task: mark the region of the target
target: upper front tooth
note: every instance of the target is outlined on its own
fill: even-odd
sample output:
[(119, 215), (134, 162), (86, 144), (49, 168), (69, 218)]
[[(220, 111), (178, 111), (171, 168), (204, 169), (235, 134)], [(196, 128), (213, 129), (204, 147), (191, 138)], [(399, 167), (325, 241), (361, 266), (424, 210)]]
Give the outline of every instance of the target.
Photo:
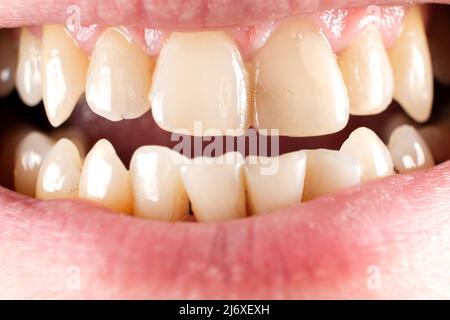
[(394, 173), (391, 155), (385, 145), (372, 130), (364, 127), (360, 127), (352, 132), (347, 140), (343, 144), (340, 150), (347, 153), (355, 159), (356, 159), (362, 170), (362, 182), (381, 177), (392, 175)]
[[(242, 130), (248, 128), (248, 104), (247, 77), (244, 64), (237, 48), (229, 37), (224, 32), (203, 32), (199, 33), (173, 33), (162, 49), (157, 64), (154, 75), (154, 80), (150, 96), (153, 116), (160, 127), (166, 130), (186, 129), (192, 135), (223, 135), (227, 129)], [(200, 132), (194, 128), (196, 123), (202, 123), (203, 130), (208, 130), (212, 134)]]
[(117, 155), (112, 145), (107, 140), (103, 139), (96, 143), (86, 157), (81, 174), (79, 189), (79, 197), (88, 199), (96, 202), (106, 207), (121, 213), (132, 213), (133, 209), (131, 183), (129, 173)]
[(247, 197), (248, 207), (251, 215), (266, 213), (292, 205), (301, 202), (305, 177), (306, 163), (306, 153), (303, 151), (297, 151), (280, 156), (271, 158), (265, 157), (248, 157), (246, 160), (245, 172), (247, 192)]
[(18, 93), (25, 104), (29, 106), (34, 106), (40, 103), (42, 97), (41, 84), (41, 41), (36, 37), (25, 27), (22, 27), (20, 36), (19, 53), (18, 65), (16, 75), (16, 86)]
[(190, 201), (192, 210), (195, 216), (198, 221), (212, 221), (216, 222), (246, 217), (245, 186), (243, 167), (244, 161), (239, 153), (229, 153), (220, 157), (214, 158), (198, 158), (194, 159), (188, 164), (181, 167), (181, 176)]
[(303, 197), (304, 202), (327, 194), (332, 193), (357, 184), (361, 182), (361, 169), (357, 162), (352, 157), (341, 151), (320, 149), (316, 150), (307, 150), (307, 165)]
[(63, 26), (55, 25), (48, 25), (43, 27), (42, 44), (41, 50), (42, 52), (42, 97), (49, 122), (55, 127), (61, 125), (71, 114), (79, 98), (85, 89), (86, 75), (88, 64), (88, 58), (76, 45), (66, 32)]
[(12, 30), (6, 29), (0, 29), (0, 97), (9, 95), (13, 91), (14, 87), (14, 82), (17, 59), (17, 53), (15, 49), (14, 40)]
[(180, 175), (180, 166), (188, 160), (177, 152), (167, 148), (158, 146), (148, 146), (139, 148), (133, 155), (130, 166), (130, 171), (133, 189), (134, 201), (134, 215), (139, 217), (148, 218), (156, 220), (165, 220), (170, 221), (183, 220), (189, 215), (189, 200), (183, 186)]
[(99, 38), (92, 54), (87, 76), (86, 97), (87, 102), (93, 112), (112, 121), (118, 121), (124, 119), (131, 119), (139, 117), (150, 109), (150, 104), (148, 100), (148, 96), (151, 84), (151, 77), (154, 64), (152, 59), (138, 46), (124, 37), (117, 29), (110, 28)]
[(82, 160), (78, 150), (74, 143), (69, 140), (63, 138), (56, 143), (46, 156), (40, 168), (36, 186), (36, 198), (44, 200), (51, 199), (74, 198), (78, 197), (78, 193), (82, 164)]
[(280, 135), (297, 136), (316, 136), (336, 132), (344, 128), (349, 118), (349, 103), (343, 79), (330, 45), (325, 37), (314, 28), (306, 23), (297, 20), (283, 25), (276, 31), (261, 50), (254, 60), (255, 87), (254, 92), (255, 117), (254, 124), (257, 128), (272, 129), (279, 129)]
[(356, 115), (366, 115), (377, 114), (385, 110), (390, 104), (392, 100), (394, 87), (392, 70), (386, 50), (384, 46), (382, 36), (376, 27), (369, 27), (353, 40), (353, 42), (339, 54), (338, 60), (348, 91), (350, 103), (350, 113)]
[(433, 80), (431, 60), (420, 7), (416, 6), (410, 8), (405, 17), (403, 29), (399, 37), (388, 51), (394, 75), (394, 97), (410, 116), (415, 120), (419, 122), (424, 122), (429, 119), (431, 113), (433, 98)]

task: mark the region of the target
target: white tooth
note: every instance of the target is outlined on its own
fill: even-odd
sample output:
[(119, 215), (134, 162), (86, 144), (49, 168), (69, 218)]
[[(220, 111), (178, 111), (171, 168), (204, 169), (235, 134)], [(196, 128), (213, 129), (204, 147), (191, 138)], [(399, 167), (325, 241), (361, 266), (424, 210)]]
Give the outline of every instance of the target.
[(301, 202), (305, 177), (306, 163), (306, 153), (303, 151), (298, 151), (271, 158), (265, 157), (257, 157), (251, 156), (246, 159), (245, 173), (246, 181), (248, 209), (252, 215), (267, 213), (293, 205), (297, 203)]
[(244, 63), (237, 48), (229, 37), (224, 32), (202, 32), (198, 33), (173, 33), (162, 49), (155, 69), (153, 85), (150, 96), (153, 116), (155, 120), (161, 128), (171, 131), (182, 128), (187, 130), (192, 135), (201, 135), (206, 133), (195, 131), (195, 123), (200, 122), (204, 130), (215, 129), (215, 135), (225, 134), (225, 129), (242, 130), (247, 129), (249, 125), (248, 114), (248, 81)]
[(64, 138), (69, 140), (76, 146), (81, 157), (83, 158), (86, 157), (88, 140), (84, 132), (77, 128), (60, 128), (62, 129), (58, 129), (52, 133), (51, 137), (57, 141)]
[(14, 38), (12, 30), (8, 29), (0, 29), (0, 97), (6, 96), (10, 94), (14, 88), (14, 80), (17, 61), (17, 54), (14, 43)]
[(118, 157), (113, 147), (108, 140), (102, 139), (95, 144), (86, 157), (81, 174), (79, 189), (79, 197), (88, 199), (118, 212), (123, 213), (131, 214), (133, 210), (133, 205), (130, 175), (126, 168)]
[(158, 146), (145, 146), (136, 150), (131, 160), (130, 169), (134, 198), (134, 215), (144, 218), (158, 220), (174, 221), (185, 220), (189, 213), (189, 200), (183, 186), (180, 174), (180, 166), (188, 161), (187, 159), (177, 152), (167, 148)]
[(303, 195), (303, 201), (311, 200), (327, 194), (333, 193), (357, 184), (361, 182), (361, 169), (356, 161), (352, 157), (341, 151), (320, 149), (316, 150), (307, 150), (307, 165)]
[(20, 35), (19, 54), (17, 71), (16, 74), (16, 87), (19, 95), (24, 103), (29, 106), (35, 106), (40, 103), (42, 98), (41, 79), (41, 41), (36, 37), (25, 27), (22, 27)]
[(349, 103), (345, 85), (335, 57), (330, 45), (325, 37), (312, 26), (296, 19), (279, 27), (254, 59), (254, 78), (255, 84), (254, 93), (255, 117), (253, 121), (259, 129), (280, 129), (280, 135), (295, 136), (312, 136), (323, 135), (339, 131), (344, 128), (348, 121), (349, 115)]
[(392, 175), (394, 172), (392, 159), (388, 149), (385, 145), (372, 130), (364, 127), (360, 127), (352, 132), (347, 140), (343, 144), (340, 150), (348, 154), (356, 160), (361, 168), (362, 172), (362, 182), (367, 181), (386, 176)]
[(137, 45), (129, 40), (116, 29), (110, 28), (98, 39), (91, 57), (87, 78), (86, 93), (86, 100), (93, 112), (112, 121), (118, 121), (124, 119), (129, 119), (138, 118), (150, 109), (150, 103), (148, 99), (151, 83), (151, 77), (154, 65), (152, 58), (148, 55)]
[(78, 150), (74, 143), (66, 139), (61, 139), (53, 146), (44, 159), (39, 171), (36, 187), (36, 198), (44, 200), (54, 199), (73, 198), (78, 197), (79, 184), (82, 165), (82, 160)]
[(77, 102), (85, 89), (86, 75), (88, 64), (88, 58), (76, 45), (66, 32), (63, 26), (55, 25), (48, 25), (43, 27), (42, 44), (41, 48), (42, 56), (42, 96), (47, 116), (50, 123), (55, 127), (61, 125), (71, 114), (74, 109)]
[(386, 109), (392, 101), (394, 88), (393, 83), (393, 75), (392, 70), (386, 50), (384, 46), (382, 36), (376, 27), (369, 27), (354, 39), (351, 44), (342, 51), (339, 55), (338, 61), (347, 87), (350, 103), (350, 113), (354, 115), (370, 115), (380, 113)]
[(25, 136), (18, 146), (15, 154), (14, 183), (15, 190), (20, 193), (33, 197), (35, 196), (36, 183), (40, 167), (41, 167), (43, 159), (50, 150), (54, 142), (54, 141), (45, 135), (37, 131), (33, 131)]
[(201, 222), (216, 222), (229, 220), (238, 218), (242, 218), (246, 216), (245, 190), (245, 181), (243, 169), (244, 161), (241, 154), (232, 152), (216, 158), (194, 158), (190, 163), (181, 167), (181, 175), (185, 189), (191, 202), (191, 208), (197, 220)]
[(403, 29), (399, 37), (388, 51), (394, 75), (394, 97), (409, 115), (418, 122), (424, 122), (429, 119), (432, 110), (433, 94), (433, 80), (431, 60), (421, 11), (420, 7), (416, 6), (410, 8), (404, 19), (404, 24)]
[(434, 160), (431, 152), (428, 146), (424, 140), (414, 127), (407, 125), (403, 125), (394, 130), (390, 137), (388, 147), (393, 159), (396, 170), (400, 173), (410, 172), (434, 166)]
[(448, 36), (447, 31), (450, 30), (450, 10), (446, 7), (440, 7), (437, 9), (432, 11), (432, 15), (428, 22), (427, 31), (433, 67), (433, 73), (436, 79), (442, 83), (450, 86), (450, 41), (448, 41)]

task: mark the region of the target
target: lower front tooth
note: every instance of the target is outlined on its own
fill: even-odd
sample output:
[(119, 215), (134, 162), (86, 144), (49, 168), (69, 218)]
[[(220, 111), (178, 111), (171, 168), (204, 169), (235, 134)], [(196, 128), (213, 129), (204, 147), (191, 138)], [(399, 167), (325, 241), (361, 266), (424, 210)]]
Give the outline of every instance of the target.
[(243, 169), (244, 161), (239, 153), (229, 153), (220, 157), (214, 158), (195, 158), (188, 164), (181, 167), (181, 175), (185, 189), (191, 202), (191, 208), (197, 220), (201, 222), (219, 222), (239, 218), (246, 217), (245, 187), (245, 182)]
[(188, 161), (187, 159), (177, 152), (167, 148), (158, 146), (148, 146), (139, 148), (133, 155), (130, 166), (130, 172), (132, 183), (134, 199), (134, 215), (139, 217), (156, 220), (174, 221), (185, 220), (189, 213), (189, 200), (183, 186), (180, 174), (180, 166)]
[(277, 157), (270, 158), (266, 157), (247, 157), (246, 162), (245, 171), (248, 209), (250, 214), (255, 215), (267, 213), (293, 205), (297, 203), (301, 202), (305, 177), (306, 163), (306, 153), (303, 151), (297, 151)]
[(385, 145), (372, 130), (362, 127), (353, 131), (347, 140), (343, 144), (340, 150), (350, 155), (357, 161), (361, 168), (362, 172), (362, 182), (367, 181), (382, 177), (388, 176), (394, 173), (391, 155)]
[(61, 139), (53, 146), (44, 159), (40, 168), (36, 186), (36, 198), (44, 200), (54, 199), (73, 198), (78, 197), (79, 184), (82, 165), (82, 160), (78, 150), (74, 143), (66, 139)]
[(357, 162), (352, 157), (341, 151), (320, 149), (316, 150), (306, 150), (307, 161), (305, 182), (303, 196), (304, 201), (311, 200), (346, 188), (357, 184), (361, 182), (361, 169)]
[(86, 157), (84, 164), (82, 168), (79, 189), (79, 197), (91, 200), (118, 212), (123, 213), (131, 214), (133, 210), (132, 194), (130, 177), (129, 173), (117, 155), (112, 145), (107, 140), (103, 139), (95, 144)]
[(14, 87), (15, 74), (17, 59), (17, 54), (14, 43), (14, 38), (12, 30), (6, 29), (1, 29), (0, 32), (0, 97), (7, 96), (13, 91)]

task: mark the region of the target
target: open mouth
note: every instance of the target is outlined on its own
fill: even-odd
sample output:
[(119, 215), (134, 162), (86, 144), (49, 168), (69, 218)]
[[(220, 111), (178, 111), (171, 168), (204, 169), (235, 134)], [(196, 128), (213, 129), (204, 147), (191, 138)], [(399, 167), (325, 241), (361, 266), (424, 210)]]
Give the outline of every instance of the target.
[(160, 298), (396, 298), (449, 297), (450, 181), (450, 102), (448, 90), (450, 83), (450, 11), (447, 5), (390, 1), (341, 3), (305, 1), (278, 2), (240, 1), (139, 1), (128, 3), (32, 0), (0, 4), (0, 184), (0, 297)]

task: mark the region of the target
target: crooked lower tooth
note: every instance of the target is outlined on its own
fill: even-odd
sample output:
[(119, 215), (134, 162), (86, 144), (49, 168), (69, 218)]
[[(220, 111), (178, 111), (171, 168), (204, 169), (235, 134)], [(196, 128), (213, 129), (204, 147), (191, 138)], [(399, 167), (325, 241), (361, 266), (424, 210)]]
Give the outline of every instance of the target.
[(409, 9), (404, 19), (404, 24), (403, 29), (399, 37), (388, 51), (394, 75), (394, 97), (409, 115), (418, 122), (424, 122), (429, 119), (432, 110), (433, 94), (433, 80), (431, 60), (421, 10), (417, 5)]
[(431, 152), (428, 146), (424, 140), (414, 127), (407, 125), (403, 125), (393, 131), (390, 137), (388, 147), (393, 159), (396, 170), (400, 173), (406, 173), (434, 166), (434, 160)]
[(245, 181), (243, 168), (244, 162), (241, 155), (236, 153), (229, 153), (220, 157), (214, 158), (198, 158), (194, 159), (188, 164), (181, 167), (181, 175), (185, 189), (190, 200), (192, 210), (197, 220), (203, 222), (217, 222), (246, 217), (245, 186)]
[(250, 214), (254, 215), (266, 213), (279, 209), (285, 208), (295, 204), (301, 202), (305, 177), (306, 163), (306, 153), (303, 151), (297, 151), (277, 157), (270, 158), (266, 157), (248, 157), (246, 160), (245, 173), (247, 193), (247, 206)]
[(118, 121), (124, 119), (131, 119), (139, 117), (150, 109), (150, 103), (148, 99), (148, 95), (150, 91), (152, 70), (154, 65), (152, 58), (145, 53), (139, 46), (127, 39), (116, 29), (110, 28), (98, 39), (94, 50), (91, 57), (87, 78), (86, 93), (86, 100), (93, 112), (112, 121)]
[(80, 177), (82, 165), (82, 160), (75, 144), (67, 139), (62, 139), (57, 142), (47, 154), (43, 161), (39, 171), (36, 187), (36, 198), (44, 200), (70, 198), (77, 198), (78, 196)]
[(117, 212), (130, 214), (133, 210), (133, 203), (130, 177), (129, 173), (117, 155), (111, 143), (104, 139), (102, 139), (95, 144), (86, 157), (85, 161), (82, 168), (79, 189), (79, 197), (91, 200), (100, 204)]
[(0, 97), (7, 96), (13, 91), (14, 87), (15, 72), (16, 68), (17, 58), (17, 54), (14, 43), (14, 38), (12, 30), (6, 29), (0, 29)]
[(16, 191), (34, 198), (39, 170), (45, 157), (52, 147), (54, 143), (54, 141), (45, 135), (37, 131), (33, 131), (26, 135), (18, 146), (15, 155), (14, 180), (14, 186)]
[(386, 176), (392, 175), (394, 172), (392, 159), (388, 149), (385, 145), (372, 130), (362, 127), (353, 131), (347, 140), (342, 145), (340, 150), (352, 156), (358, 163), (362, 171), (362, 182), (367, 181)]
[(19, 54), (16, 76), (16, 88), (24, 104), (31, 106), (35, 106), (40, 103), (42, 98), (41, 79), (41, 41), (36, 37), (26, 28), (26, 27), (22, 27), (20, 35)]
[(86, 76), (88, 64), (88, 58), (76, 45), (67, 33), (62, 25), (48, 25), (43, 27), (42, 44), (41, 48), (42, 54), (42, 58), (41, 62), (42, 66), (42, 96), (47, 116), (50, 123), (55, 127), (61, 125), (72, 113), (79, 98), (85, 90)]
[(158, 146), (147, 146), (137, 149), (132, 158), (130, 166), (130, 171), (133, 189), (134, 201), (134, 215), (147, 219), (173, 221), (185, 220), (189, 214), (189, 200), (183, 186), (180, 174), (180, 166), (188, 160), (179, 153), (167, 148)]
[(303, 201), (311, 200), (327, 194), (333, 193), (346, 188), (357, 184), (361, 182), (361, 169), (356, 161), (352, 157), (341, 151), (319, 149), (317, 150), (307, 150), (307, 165), (303, 195)]
[(339, 54), (338, 62), (344, 78), (347, 87), (350, 103), (350, 113), (354, 115), (369, 115), (381, 113), (390, 105), (393, 97), (393, 75), (392, 70), (386, 50), (384, 46), (382, 36), (376, 27), (369, 27), (356, 37), (354, 41)]
[[(229, 37), (224, 32), (200, 32), (198, 33), (173, 33), (162, 49), (155, 69), (150, 97), (153, 116), (158, 125), (165, 130), (172, 131), (179, 129), (185, 129), (192, 135), (218, 135), (225, 134), (226, 129), (243, 130), (248, 128), (248, 99), (247, 76), (244, 63), (237, 48)], [(204, 130), (212, 131), (208, 133), (200, 133), (195, 130), (195, 125), (200, 121)]]
[(348, 121), (349, 115), (349, 102), (343, 79), (330, 45), (325, 37), (310, 25), (297, 20), (283, 25), (274, 33), (256, 57), (254, 61), (254, 78), (255, 84), (254, 93), (255, 117), (254, 122), (258, 129), (279, 129), (280, 135), (295, 136), (314, 136), (334, 133), (344, 128)]

